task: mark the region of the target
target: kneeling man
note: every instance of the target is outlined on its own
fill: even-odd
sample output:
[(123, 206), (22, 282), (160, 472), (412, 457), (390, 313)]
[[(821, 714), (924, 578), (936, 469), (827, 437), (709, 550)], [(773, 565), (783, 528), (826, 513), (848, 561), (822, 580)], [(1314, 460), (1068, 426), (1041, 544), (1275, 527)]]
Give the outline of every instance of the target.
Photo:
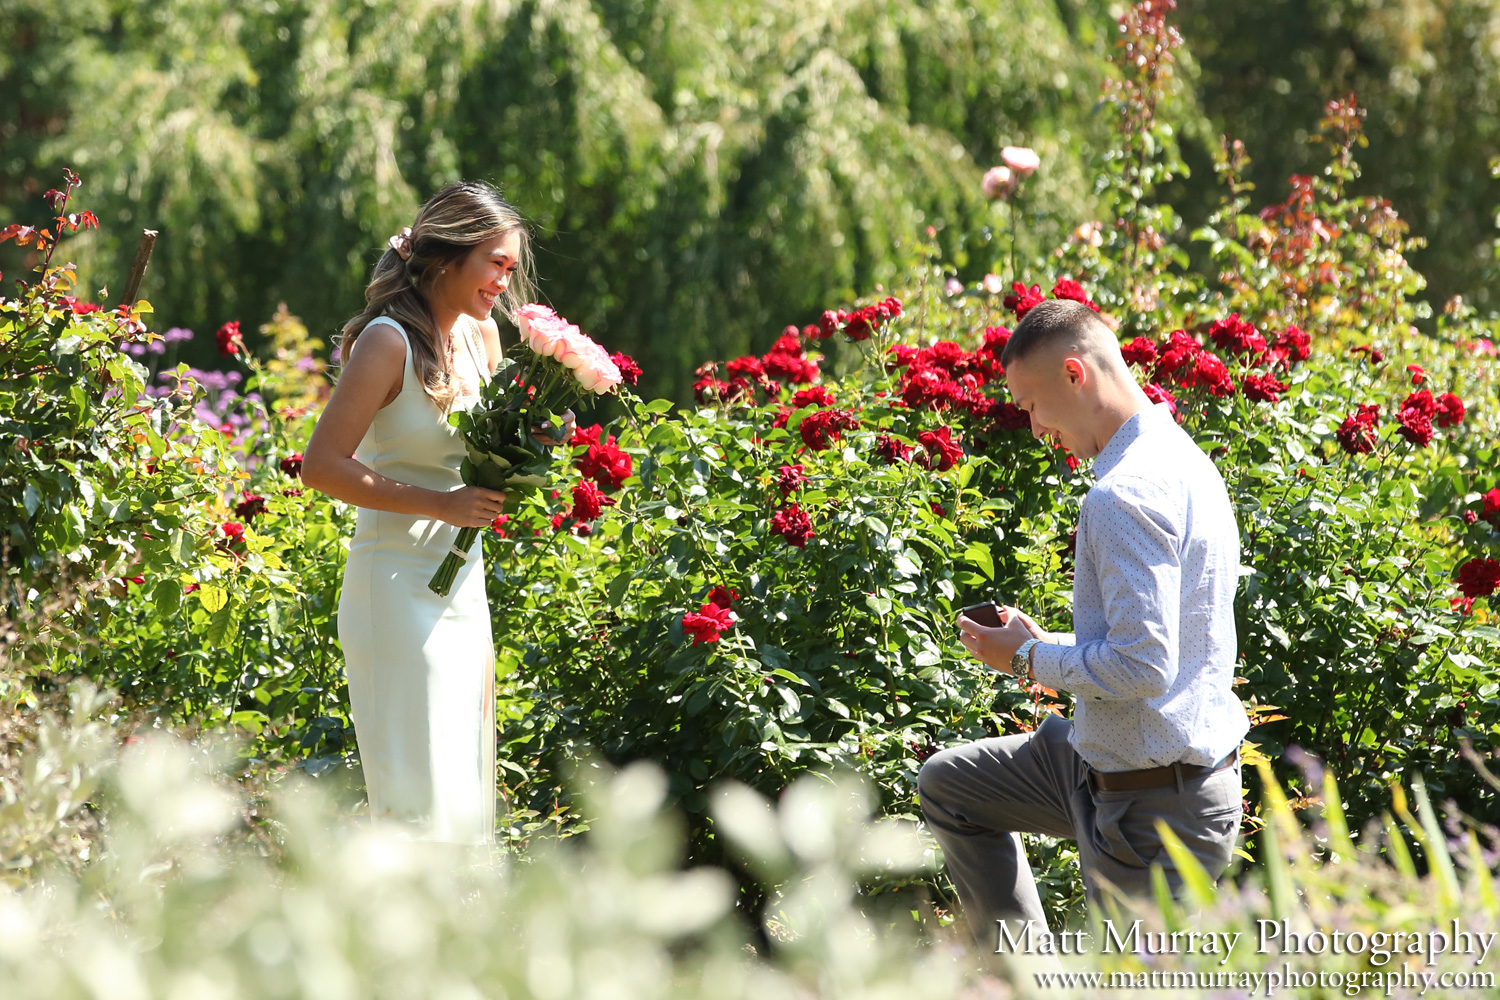
[(1106, 886), (1124, 895), (1150, 895), (1150, 866), (1162, 866), (1175, 893), (1181, 884), (1155, 826), (1162, 819), (1215, 878), (1228, 866), (1242, 815), (1238, 749), (1249, 723), (1232, 686), (1236, 649), (1233, 603), (1239, 572), (1239, 533), (1224, 483), (1215, 466), (1163, 406), (1150, 403), (1123, 360), (1116, 337), (1085, 304), (1055, 299), (1031, 309), (1019, 324), (1001, 356), (1013, 398), (1030, 416), (1033, 435), (1058, 440), (1080, 459), (1093, 458), (1096, 482), (1083, 501), (1077, 526), (1072, 635), (1048, 634), (1023, 612), (1006, 606), (997, 629), (960, 617), (964, 647), (990, 666), (1074, 695), (1073, 720), (1050, 717), (1034, 733), (1000, 737), (942, 751), (928, 760), (918, 776), (922, 812), (940, 845), (974, 933), (987, 948), (997, 943), (995, 920), (1036, 921), (1035, 930), (1046, 930), (1043, 909), (1018, 833), (1035, 832), (1076, 840), (1088, 899), (1095, 904)]

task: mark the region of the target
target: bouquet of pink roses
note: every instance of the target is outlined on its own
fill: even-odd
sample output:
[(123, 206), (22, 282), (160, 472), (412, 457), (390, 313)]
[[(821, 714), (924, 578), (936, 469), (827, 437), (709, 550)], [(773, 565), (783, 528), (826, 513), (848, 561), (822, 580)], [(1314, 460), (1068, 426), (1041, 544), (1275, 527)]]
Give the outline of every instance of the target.
[[(555, 442), (560, 431), (553, 417), (589, 392), (603, 396), (622, 383), (622, 373), (605, 350), (547, 306), (529, 303), (516, 312), (522, 343), (517, 356), (485, 385), (480, 401), (471, 409), (453, 414), (449, 420), (464, 436), (467, 454), (460, 468), (464, 483), (507, 492), (506, 510), (514, 510), (523, 496), (547, 485), (553, 446), (541, 443), (533, 430)], [(480, 529), (464, 527), (428, 586), (439, 595), (447, 595), (457, 572)]]

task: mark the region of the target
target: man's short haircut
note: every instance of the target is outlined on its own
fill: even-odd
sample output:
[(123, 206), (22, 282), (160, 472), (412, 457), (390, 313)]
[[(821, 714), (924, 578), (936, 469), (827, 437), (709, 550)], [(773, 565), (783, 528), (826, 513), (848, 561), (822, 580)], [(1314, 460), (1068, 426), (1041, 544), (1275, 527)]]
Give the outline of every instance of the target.
[(1002, 352), (1001, 365), (1007, 368), (1017, 361), (1033, 354), (1043, 347), (1056, 346), (1066, 342), (1077, 342), (1082, 346), (1097, 344), (1101, 333), (1117, 344), (1115, 336), (1092, 309), (1083, 303), (1068, 299), (1049, 299), (1031, 308), (1016, 327)]

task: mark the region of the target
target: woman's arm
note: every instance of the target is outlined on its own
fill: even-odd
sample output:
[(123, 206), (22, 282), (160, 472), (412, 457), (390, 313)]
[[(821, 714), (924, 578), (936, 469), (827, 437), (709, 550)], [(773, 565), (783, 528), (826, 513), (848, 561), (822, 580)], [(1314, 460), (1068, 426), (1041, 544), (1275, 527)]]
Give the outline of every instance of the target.
[(405, 362), (406, 347), (398, 331), (386, 324), (375, 324), (362, 333), (344, 367), (335, 390), (323, 412), (305, 452), (302, 476), (304, 484), (355, 506), (439, 519), (461, 527), (484, 527), (503, 509), (504, 493), (474, 486), (446, 493), (402, 483), (376, 473), (352, 456), (378, 411), (399, 393)]

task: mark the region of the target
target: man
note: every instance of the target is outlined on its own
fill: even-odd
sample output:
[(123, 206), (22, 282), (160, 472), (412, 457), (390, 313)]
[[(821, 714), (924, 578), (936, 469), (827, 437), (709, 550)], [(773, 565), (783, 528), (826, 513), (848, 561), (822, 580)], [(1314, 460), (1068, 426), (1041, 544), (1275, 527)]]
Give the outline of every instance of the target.
[(1015, 404), (1029, 413), (1034, 436), (1054, 438), (1079, 458), (1094, 458), (1096, 482), (1083, 501), (1078, 522), (1073, 599), (1074, 635), (1050, 635), (1017, 608), (1003, 607), (1000, 628), (959, 617), (962, 643), (974, 656), (994, 668), (1075, 696), (1074, 719), (1050, 717), (1034, 733), (994, 738), (942, 751), (929, 759), (918, 776), (922, 811), (942, 850), (974, 933), (986, 947), (998, 944), (996, 920), (1036, 921), (1036, 930), (1047, 930), (1040, 900), (1018, 833), (1035, 832), (1077, 840), (1086, 889), (1093, 904), (1106, 886), (1127, 895), (1150, 894), (1150, 866), (1162, 865), (1175, 892), (1181, 884), (1155, 826), (1160, 818), (1216, 878), (1230, 861), (1242, 812), (1238, 749), (1249, 722), (1231, 687), (1237, 649), (1232, 606), (1240, 567), (1238, 532), (1226, 489), (1215, 467), (1163, 405), (1152, 405), (1122, 359), (1116, 337), (1085, 304), (1049, 299), (1027, 313), (1004, 350), (1002, 360)]

